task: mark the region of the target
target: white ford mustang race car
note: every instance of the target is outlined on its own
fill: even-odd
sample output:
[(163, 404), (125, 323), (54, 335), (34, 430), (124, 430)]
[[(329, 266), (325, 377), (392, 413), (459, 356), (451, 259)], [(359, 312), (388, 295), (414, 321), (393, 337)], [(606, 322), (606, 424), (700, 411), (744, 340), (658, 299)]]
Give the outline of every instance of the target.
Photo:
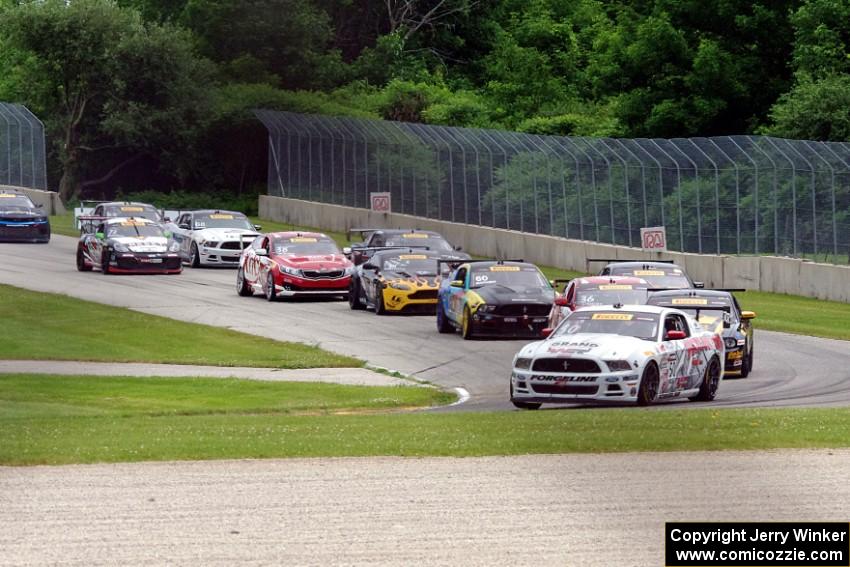
[(686, 397), (692, 400), (707, 401), (714, 399), (722, 377), (724, 354), (724, 344), (721, 336), (706, 330), (686, 313), (675, 309), (652, 306), (623, 306), (618, 305), (580, 309), (570, 314), (547, 339), (526, 345), (514, 358), (510, 384), (510, 397), (514, 406), (525, 409), (538, 409), (542, 403), (635, 402), (643, 406), (667, 398)]
[(193, 267), (204, 265), (221, 265), (237, 267), (242, 253), (258, 235), (259, 227), (253, 225), (243, 213), (232, 211), (208, 210), (182, 212), (176, 222), (169, 225), (174, 240), (178, 242), (182, 259)]

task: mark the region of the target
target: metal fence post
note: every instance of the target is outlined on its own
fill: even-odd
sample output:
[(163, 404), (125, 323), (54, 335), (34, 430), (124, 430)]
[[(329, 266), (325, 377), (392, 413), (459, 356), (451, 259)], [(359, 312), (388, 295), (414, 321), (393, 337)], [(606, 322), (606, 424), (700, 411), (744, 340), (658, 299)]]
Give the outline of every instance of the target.
[[(505, 172), (505, 189), (506, 195), (509, 190), (509, 186), (507, 177), (508, 159), (508, 153), (499, 141), (495, 137), (491, 136), (488, 130), (481, 130), (481, 133), (488, 138), (502, 151), (503, 159), (503, 169)], [(492, 153), (490, 152), (491, 163), (490, 182), (490, 192), (492, 192), (495, 186), (493, 171), (494, 171)], [(496, 228), (496, 207), (495, 198), (491, 198), (492, 220), (492, 225)], [(505, 212), (506, 218), (506, 227), (510, 229), (509, 220), (508, 202), (505, 200), (506, 208)], [(489, 153), (489, 146), (487, 146)]]
[[(735, 161), (713, 141), (715, 140), (709, 138), (708, 141), (731, 162), (735, 170), (736, 182), (736, 243), (737, 249), (736, 247), (737, 254), (740, 254), (741, 228), (740, 230), (740, 194), (739, 171), (738, 167)], [(719, 215), (719, 209), (718, 211), (718, 217)]]
[(633, 233), (631, 215), (630, 192), (629, 167), (627, 160), (620, 155), (609, 145), (608, 140), (614, 140), (612, 139), (600, 138), (600, 140), (613, 155), (622, 162), (624, 173), (624, 185), (626, 196), (626, 209), (627, 223), (628, 245), (633, 247)]
[[(836, 206), (835, 183), (835, 171), (830, 164), (831, 178), (831, 203), (832, 217), (833, 239), (833, 253), (837, 258), (838, 251), (837, 232)], [(836, 153), (832, 148), (829, 143), (820, 143), (825, 148), (843, 164), (850, 169), (847, 162)]]
[(728, 139), (753, 165), (754, 169), (754, 251), (755, 256), (759, 254), (759, 219), (760, 215), (759, 200), (759, 170), (757, 162), (735, 141), (734, 137), (729, 136)]
[[(567, 153), (575, 161), (575, 180), (577, 196), (579, 200), (579, 221), (580, 239), (583, 239), (583, 216), (581, 210), (581, 202), (580, 197), (581, 193), (580, 184), (580, 164), (578, 158), (566, 145), (562, 143), (562, 138), (558, 137), (553, 137), (549, 139)], [(562, 189), (563, 203), (565, 222), (565, 238), (569, 238), (569, 217), (567, 207), (567, 196), (564, 176), (562, 173)]]
[(811, 173), (811, 184), (812, 206), (812, 219), (813, 223), (812, 227), (813, 245), (813, 251), (816, 257), (818, 253), (817, 220), (816, 213), (816, 173), (813, 165), (789, 140), (785, 140), (785, 142), (789, 148), (801, 158), (807, 165)]
[[(720, 222), (719, 199), (719, 173), (717, 164), (713, 159), (694, 143), (693, 139), (686, 139), (692, 146), (710, 162), (713, 167), (715, 175), (716, 214), (716, 253), (721, 254), (720, 233)], [(699, 205), (700, 197), (699, 188), (697, 195), (698, 206), (699, 230), (701, 236), (701, 217)], [(699, 252), (702, 253), (702, 246), (701, 237), (700, 235), (699, 244)], [(699, 185), (698, 180), (696, 185)]]
[(676, 169), (677, 186), (676, 189), (678, 197), (679, 215), (680, 252), (685, 252), (684, 239), (683, 209), (682, 205), (681, 184), (681, 171), (678, 162), (674, 159), (653, 139), (647, 139), (651, 143), (673, 163)]
[[(701, 201), (701, 197), (699, 173), (699, 169), (697, 165), (678, 145), (676, 140), (670, 140), (669, 143), (693, 166), (694, 172), (694, 179), (696, 191), (697, 228), (698, 252), (701, 254), (703, 250), (702, 241), (702, 224)], [(718, 238), (717, 244), (718, 254), (720, 249), (720, 243)], [(679, 192), (681, 198), (681, 180), (679, 183)]]
[(793, 233), (793, 240), (792, 244), (793, 248), (793, 256), (797, 257), (797, 225), (796, 190), (796, 167), (793, 161), (776, 145), (771, 137), (765, 137), (764, 139), (780, 153), (789, 163), (792, 169), (792, 219), (793, 225), (792, 229)]

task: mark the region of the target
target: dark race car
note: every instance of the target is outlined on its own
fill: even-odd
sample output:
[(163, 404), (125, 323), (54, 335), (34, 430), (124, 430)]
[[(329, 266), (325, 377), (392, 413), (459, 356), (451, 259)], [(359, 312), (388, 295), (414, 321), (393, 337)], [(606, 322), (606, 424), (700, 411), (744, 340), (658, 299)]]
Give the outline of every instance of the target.
[(669, 290), (650, 293), (647, 304), (678, 309), (689, 313), (705, 328), (722, 336), (725, 344), (725, 372), (740, 372), (741, 377), (747, 377), (752, 370), (754, 357), (753, 332), (752, 320), (757, 316), (753, 311), (742, 311), (735, 297), (730, 290)]
[(441, 253), (414, 248), (404, 249), (393, 249), (374, 250), (367, 262), (357, 267), (352, 277), (348, 296), (351, 309), (373, 308), (376, 314), (381, 315), (389, 313), (435, 313), (440, 279), (439, 274)]
[(177, 249), (177, 244), (169, 240), (158, 223), (145, 218), (124, 218), (119, 217), (103, 220), (89, 220), (83, 222), (80, 240), (77, 247), (76, 264), (79, 271), (101, 270), (104, 274), (119, 273), (153, 273), (176, 274), (182, 272), (182, 265)]
[(480, 336), (541, 338), (554, 300), (555, 291), (548, 280), (535, 265), (521, 261), (469, 261), (461, 264), (441, 281), (437, 309), (437, 328), (440, 333), (451, 333), (456, 328), (460, 329), (464, 340)]
[(628, 276), (641, 278), (649, 282), (652, 288), (676, 289), (697, 288), (703, 288), (704, 284), (700, 282), (693, 282), (684, 269), (672, 262), (662, 261), (629, 261), (609, 259), (588, 259), (587, 262), (607, 262), (605, 266), (597, 275), (604, 276)]
[(0, 242), (25, 242), (46, 243), (50, 241), (51, 231), (47, 214), (40, 205), (35, 205), (27, 195), (14, 191), (0, 190)]
[(317, 296), (345, 298), (348, 294), (353, 265), (342, 253), (333, 239), (322, 233), (298, 232), (279, 232), (258, 236), (241, 255), (237, 275), (237, 291), (240, 296), (250, 296), (257, 292), (263, 293), (267, 300), (273, 301), (280, 297), (298, 297)]
[(470, 260), (470, 255), (460, 251), (460, 247), (454, 247), (441, 235), (437, 232), (412, 229), (355, 228), (349, 230), (349, 234), (360, 233), (365, 241), (358, 243), (353, 243), (347, 252), (352, 261), (356, 265), (364, 263), (375, 249), (387, 247), (412, 247), (421, 248), (425, 247), (430, 250), (440, 253), (442, 259), (451, 260)]

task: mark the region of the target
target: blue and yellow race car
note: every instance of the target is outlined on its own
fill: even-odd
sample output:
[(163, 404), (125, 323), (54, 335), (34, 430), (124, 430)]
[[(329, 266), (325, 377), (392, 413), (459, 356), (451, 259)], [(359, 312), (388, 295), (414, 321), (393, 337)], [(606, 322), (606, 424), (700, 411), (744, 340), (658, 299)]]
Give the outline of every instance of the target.
[(541, 338), (555, 297), (555, 290), (543, 274), (535, 265), (521, 261), (467, 261), (460, 264), (456, 261), (446, 260), (440, 262), (457, 265), (449, 275), (442, 280), (437, 302), (437, 328), (440, 333), (450, 333), (460, 328), (464, 340), (482, 336)]

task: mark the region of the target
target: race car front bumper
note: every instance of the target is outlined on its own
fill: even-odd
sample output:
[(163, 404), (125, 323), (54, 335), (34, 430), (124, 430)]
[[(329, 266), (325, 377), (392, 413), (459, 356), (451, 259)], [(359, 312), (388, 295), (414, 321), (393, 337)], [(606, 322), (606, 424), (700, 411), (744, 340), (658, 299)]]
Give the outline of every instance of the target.
[(548, 326), (548, 316), (534, 316), (524, 315), (511, 317), (492, 314), (474, 313), (471, 323), (473, 334), (477, 336), (485, 336), (519, 338), (542, 338), (542, 330)]
[(114, 252), (110, 264), (110, 271), (117, 273), (180, 273), (182, 270), (182, 261), (177, 253), (148, 253)]
[(351, 275), (347, 275), (336, 278), (321, 278), (313, 279), (303, 278), (286, 274), (282, 274), (276, 281), (275, 287), (277, 294), (283, 297), (314, 296), (339, 296), (343, 295), (347, 296), (351, 279)]
[(35, 221), (27, 219), (0, 219), (0, 242), (24, 242), (43, 243), (49, 241), (51, 234), (50, 226), (48, 220), (40, 221)]
[(436, 312), (436, 308), (438, 297), (438, 289), (436, 286), (432, 288), (422, 287), (412, 287), (408, 290), (402, 290), (387, 286), (381, 292), (383, 296), (385, 311), (400, 313), (418, 313), (433, 314)]
[(746, 346), (744, 344), (743, 346), (739, 346), (733, 349), (727, 349), (726, 354), (724, 368), (725, 372), (740, 372), (742, 368), (744, 355)]
[(586, 403), (637, 402), (637, 394), (639, 389), (640, 375), (636, 370), (593, 374), (581, 373), (568, 373), (562, 374), (514, 369), (511, 375), (511, 384), (512, 400), (523, 402), (540, 403)]
[[(233, 246), (242, 244), (237, 241), (226, 241), (221, 243), (218, 247), (198, 246), (199, 263), (203, 265), (213, 265), (238, 267), (239, 261), (244, 248), (237, 248)], [(251, 242), (245, 242), (243, 247), (248, 247)]]

